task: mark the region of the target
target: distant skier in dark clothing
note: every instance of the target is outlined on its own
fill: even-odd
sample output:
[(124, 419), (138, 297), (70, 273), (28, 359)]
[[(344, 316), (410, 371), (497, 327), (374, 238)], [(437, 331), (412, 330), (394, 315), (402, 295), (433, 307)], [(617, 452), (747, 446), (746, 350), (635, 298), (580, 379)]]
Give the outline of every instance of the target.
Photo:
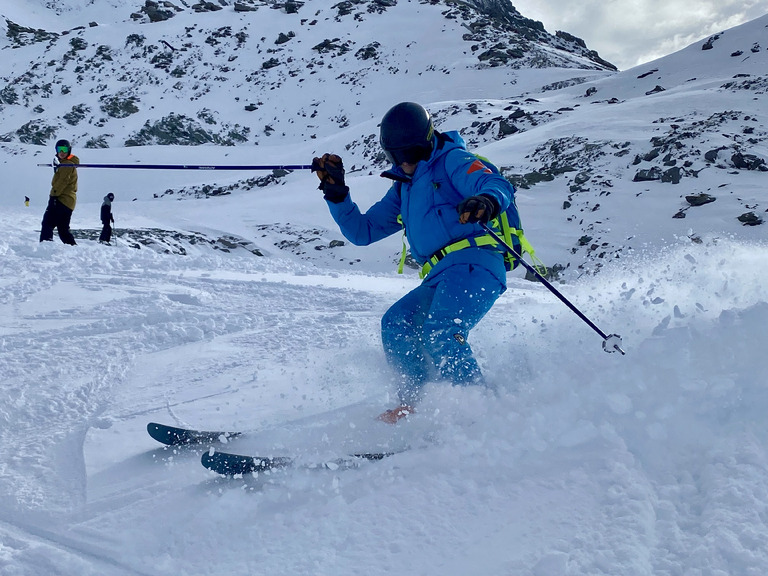
[(71, 153), (72, 148), (68, 140), (59, 140), (56, 144), (56, 157), (54, 161), (54, 175), (52, 179), (52, 185), (48, 204), (41, 223), (40, 242), (53, 240), (53, 230), (57, 227), (60, 240), (66, 244), (76, 245), (75, 239), (70, 230), (70, 220), (76, 204), (77, 183), (78, 179), (76, 165), (80, 163), (78, 158)]
[(100, 216), (103, 227), (98, 241), (102, 243), (110, 244), (112, 232), (112, 224), (114, 224), (114, 219), (112, 212), (111, 204), (114, 199), (114, 193), (108, 193), (104, 198), (103, 204), (101, 206)]

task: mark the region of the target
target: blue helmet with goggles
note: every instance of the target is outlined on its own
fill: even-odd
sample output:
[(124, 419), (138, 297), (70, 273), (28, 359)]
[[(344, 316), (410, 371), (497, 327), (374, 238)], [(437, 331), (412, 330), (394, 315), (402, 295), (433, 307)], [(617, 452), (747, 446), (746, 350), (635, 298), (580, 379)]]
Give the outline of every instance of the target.
[(397, 167), (403, 163), (414, 164), (430, 158), (434, 145), (434, 127), (430, 115), (421, 105), (411, 102), (403, 102), (391, 108), (383, 117), (380, 129), (380, 143), (388, 160)]
[(55, 147), (57, 153), (64, 152), (68, 154), (71, 153), (72, 148), (70, 143), (68, 140), (62, 139), (56, 142)]

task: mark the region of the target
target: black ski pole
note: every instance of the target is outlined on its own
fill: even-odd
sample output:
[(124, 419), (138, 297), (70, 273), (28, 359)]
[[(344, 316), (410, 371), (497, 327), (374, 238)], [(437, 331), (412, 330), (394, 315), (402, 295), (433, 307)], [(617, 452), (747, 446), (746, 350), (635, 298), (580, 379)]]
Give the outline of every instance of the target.
[[(193, 170), (210, 171), (217, 170), (246, 171), (269, 170), (308, 170), (313, 167), (310, 165), (186, 165), (188, 164), (178, 165), (140, 164), (79, 164), (71, 166), (77, 168), (96, 168), (119, 169), (188, 170)], [(56, 167), (52, 164), (37, 164), (38, 167)]]
[(607, 352), (611, 353), (617, 351), (624, 355), (626, 354), (621, 347), (622, 343), (621, 337), (617, 334), (607, 335), (578, 309), (543, 276), (532, 265), (528, 264), (518, 252), (504, 241), (496, 232), (484, 223), (480, 222), (481, 226), (509, 253), (514, 256), (521, 265), (530, 272), (541, 282), (570, 309), (598, 334), (603, 338), (603, 349)]

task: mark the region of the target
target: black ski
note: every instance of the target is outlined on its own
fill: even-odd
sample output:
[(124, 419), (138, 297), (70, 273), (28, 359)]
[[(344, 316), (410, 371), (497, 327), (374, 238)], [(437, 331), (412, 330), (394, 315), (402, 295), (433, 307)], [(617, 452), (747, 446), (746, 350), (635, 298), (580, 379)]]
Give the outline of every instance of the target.
[(240, 436), (241, 432), (202, 431), (169, 426), (152, 422), (147, 425), (147, 431), (152, 438), (163, 444), (171, 446), (185, 445), (206, 444), (216, 443), (226, 441)]
[[(234, 476), (243, 474), (264, 472), (296, 466), (296, 459), (289, 457), (258, 457), (238, 455), (217, 451), (210, 451), (203, 454), (201, 460), (202, 465), (210, 470), (224, 476)], [(359, 465), (362, 461), (379, 461), (395, 453), (366, 453), (354, 454), (324, 462), (305, 466), (309, 468), (316, 468), (333, 470), (353, 468)]]

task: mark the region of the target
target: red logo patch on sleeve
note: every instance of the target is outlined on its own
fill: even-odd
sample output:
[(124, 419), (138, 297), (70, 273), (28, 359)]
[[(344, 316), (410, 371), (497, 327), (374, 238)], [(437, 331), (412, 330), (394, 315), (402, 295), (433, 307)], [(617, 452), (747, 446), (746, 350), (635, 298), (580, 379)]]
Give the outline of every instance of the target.
[(468, 168), (467, 175), (480, 170), (486, 173), (492, 173), (492, 171), (487, 167), (479, 160), (475, 160), (472, 165)]

